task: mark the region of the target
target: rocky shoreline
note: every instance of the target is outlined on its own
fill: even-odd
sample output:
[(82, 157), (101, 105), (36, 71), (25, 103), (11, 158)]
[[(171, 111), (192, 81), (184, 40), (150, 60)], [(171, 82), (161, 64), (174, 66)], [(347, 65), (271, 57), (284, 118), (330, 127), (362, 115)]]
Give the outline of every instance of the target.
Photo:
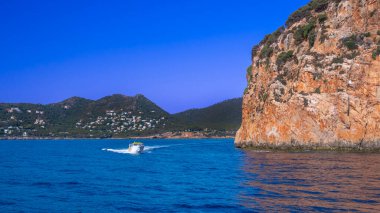
[(262, 143), (245, 142), (241, 142), (234, 145), (238, 148), (247, 149), (259, 150), (282, 151), (328, 151), (359, 152), (380, 152), (380, 141), (372, 142), (362, 142), (357, 144), (348, 142), (337, 141), (333, 143), (323, 143), (323, 142), (315, 144), (303, 143), (298, 142), (286, 143), (276, 143), (276, 144), (261, 142)]

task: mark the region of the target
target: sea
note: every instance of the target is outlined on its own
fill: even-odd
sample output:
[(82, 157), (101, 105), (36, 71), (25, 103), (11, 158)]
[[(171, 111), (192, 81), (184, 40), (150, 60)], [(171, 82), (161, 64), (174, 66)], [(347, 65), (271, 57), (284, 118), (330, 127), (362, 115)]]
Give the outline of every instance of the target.
[(134, 140), (0, 140), (0, 212), (186, 212), (380, 212), (380, 153), (320, 152), (307, 151), (299, 152), (289, 152), (244, 150), (235, 148), (232, 139), (149, 139), (141, 140), (145, 145), (145, 151), (141, 154), (132, 154), (127, 151), (128, 145)]

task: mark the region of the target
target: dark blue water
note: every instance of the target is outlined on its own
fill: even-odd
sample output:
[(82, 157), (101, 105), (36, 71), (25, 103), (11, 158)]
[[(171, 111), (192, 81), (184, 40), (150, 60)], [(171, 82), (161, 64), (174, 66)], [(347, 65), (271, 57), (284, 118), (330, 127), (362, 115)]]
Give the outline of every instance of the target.
[(375, 212), (380, 210), (380, 154), (313, 152), (297, 153), (244, 151), (234, 148), (232, 140), (212, 139), (208, 140), (142, 140), (149, 151), (140, 155), (123, 154), (131, 140), (79, 140), (57, 141), (0, 141), (0, 212), (161, 212), (166, 211), (181, 212), (284, 212), (326, 211)]

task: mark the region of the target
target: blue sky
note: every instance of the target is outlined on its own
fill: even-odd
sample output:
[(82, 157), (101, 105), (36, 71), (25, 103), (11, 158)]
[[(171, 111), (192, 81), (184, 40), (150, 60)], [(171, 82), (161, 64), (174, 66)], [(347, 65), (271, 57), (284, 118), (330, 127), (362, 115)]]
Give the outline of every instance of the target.
[(58, 1), (27, 1), (0, 1), (0, 102), (16, 102), (49, 103), (57, 102), (72, 96), (79, 96), (91, 99), (97, 99), (107, 95), (119, 93), (127, 95), (143, 94), (169, 112), (178, 112), (186, 109), (203, 107), (229, 98), (240, 97), (246, 85), (245, 70), (250, 63), (250, 53), (252, 46), (260, 41), (264, 35), (270, 33), (285, 23), (286, 19), (292, 12), (308, 2), (307, 0), (282, 1), (278, 0), (266, 1), (238, 0), (233, 1), (195, 0), (187, 1), (171, 0), (149, 1), (145, 0), (133, 1), (127, 0), (87, 1), (73, 0)]

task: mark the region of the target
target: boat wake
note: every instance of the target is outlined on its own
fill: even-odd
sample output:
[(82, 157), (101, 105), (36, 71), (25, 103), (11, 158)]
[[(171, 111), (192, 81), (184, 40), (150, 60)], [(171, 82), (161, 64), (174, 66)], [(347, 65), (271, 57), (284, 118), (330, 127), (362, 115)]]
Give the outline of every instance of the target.
[(128, 149), (112, 149), (104, 148), (101, 150), (106, 151), (117, 153), (124, 154), (137, 154), (133, 152), (132, 152)]
[[(117, 153), (122, 154), (137, 154), (139, 153), (131, 152), (128, 148), (124, 149), (114, 149), (104, 148), (101, 150), (105, 151)], [(159, 145), (155, 146), (145, 146), (143, 152), (144, 153), (151, 153), (151, 151), (156, 149), (165, 148), (173, 146), (173, 145)]]

